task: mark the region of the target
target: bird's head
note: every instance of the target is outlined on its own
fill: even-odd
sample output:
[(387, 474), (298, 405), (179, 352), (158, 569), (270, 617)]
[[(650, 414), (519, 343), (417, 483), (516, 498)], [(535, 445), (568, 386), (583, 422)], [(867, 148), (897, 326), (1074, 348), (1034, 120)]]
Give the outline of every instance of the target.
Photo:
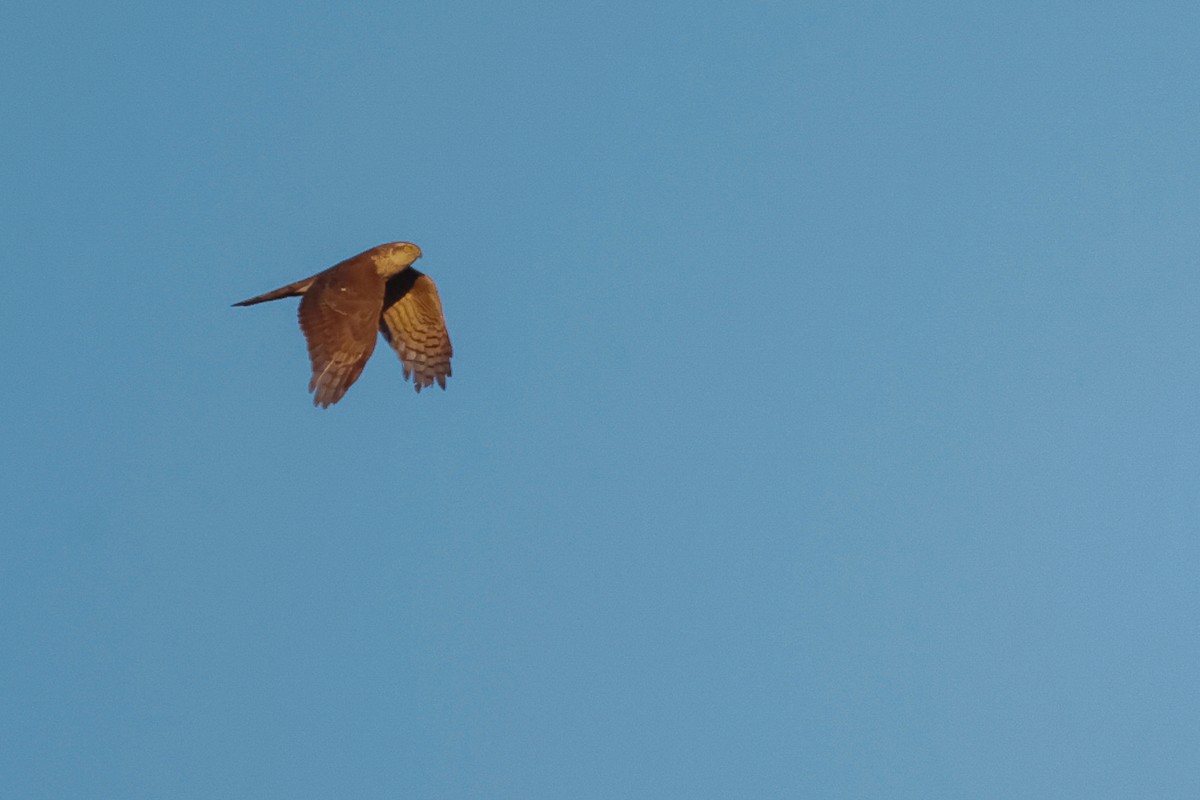
[(380, 275), (387, 277), (398, 274), (409, 267), (418, 259), (422, 257), (422, 251), (417, 245), (409, 242), (394, 242), (376, 247), (372, 255), (376, 268)]

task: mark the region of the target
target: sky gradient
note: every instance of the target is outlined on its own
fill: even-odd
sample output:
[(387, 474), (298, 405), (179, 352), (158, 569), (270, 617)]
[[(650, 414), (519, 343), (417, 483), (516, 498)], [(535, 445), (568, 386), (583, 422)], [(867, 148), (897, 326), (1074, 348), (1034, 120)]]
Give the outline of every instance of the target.
[[(0, 328), (11, 384), (1, 397), (0, 796), (17, 798), (1192, 798), (1200, 796), (1200, 464), (1198, 308), (1200, 301), (1200, 8), (1193, 3), (683, 3), (47, 4), (16, 1), (0, 12), (0, 217), (8, 256)], [(294, 302), (228, 307), (391, 239), (417, 241), (442, 297), (457, 356), (448, 389), (415, 395), (385, 345), (338, 406), (314, 410)]]

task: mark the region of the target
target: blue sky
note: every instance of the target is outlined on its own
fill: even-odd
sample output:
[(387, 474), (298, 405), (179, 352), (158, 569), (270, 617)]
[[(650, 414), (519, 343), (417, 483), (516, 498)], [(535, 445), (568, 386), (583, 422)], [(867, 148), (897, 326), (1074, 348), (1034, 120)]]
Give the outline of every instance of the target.
[[(0, 794), (7, 797), (260, 798), (1196, 797), (1200, 791), (1198, 306), (1200, 234), (1200, 9), (1192, 3), (690, 3), (16, 4), (0, 12), (0, 207), (7, 266), (0, 321), (11, 384), (0, 400), (3, 548), (0, 564)], [(309, 369), (292, 300), (240, 310), (228, 304), (316, 272), (369, 246), (399, 238), (419, 242), (443, 299), (457, 355), (448, 391), (414, 394), (383, 346), (339, 406), (317, 411), (304, 394)]]

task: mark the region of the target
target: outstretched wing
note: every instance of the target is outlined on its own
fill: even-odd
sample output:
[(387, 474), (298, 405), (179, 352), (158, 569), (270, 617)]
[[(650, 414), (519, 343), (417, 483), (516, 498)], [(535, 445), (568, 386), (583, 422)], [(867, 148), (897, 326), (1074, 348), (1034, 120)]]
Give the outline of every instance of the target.
[(313, 372), (308, 391), (314, 392), (314, 405), (325, 407), (338, 402), (360, 375), (375, 346), (377, 327), (383, 303), (384, 282), (369, 265), (359, 265), (346, 262), (318, 276), (301, 300), (299, 310), (300, 325), (306, 338)]
[(387, 281), (380, 327), (381, 332), (401, 359), (406, 380), (411, 375), (417, 392), (435, 382), (444, 389), (447, 377), (451, 376), (451, 359), (453, 352), (436, 286), (428, 276), (410, 267)]

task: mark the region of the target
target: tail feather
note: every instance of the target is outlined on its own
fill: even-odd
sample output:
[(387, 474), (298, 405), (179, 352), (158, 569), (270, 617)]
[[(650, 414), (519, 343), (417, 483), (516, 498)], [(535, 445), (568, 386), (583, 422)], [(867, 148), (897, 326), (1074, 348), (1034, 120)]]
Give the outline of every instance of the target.
[(232, 304), (236, 307), (249, 306), (260, 303), (288, 297), (303, 295), (315, 280), (313, 276), (287, 285), (272, 291)]

